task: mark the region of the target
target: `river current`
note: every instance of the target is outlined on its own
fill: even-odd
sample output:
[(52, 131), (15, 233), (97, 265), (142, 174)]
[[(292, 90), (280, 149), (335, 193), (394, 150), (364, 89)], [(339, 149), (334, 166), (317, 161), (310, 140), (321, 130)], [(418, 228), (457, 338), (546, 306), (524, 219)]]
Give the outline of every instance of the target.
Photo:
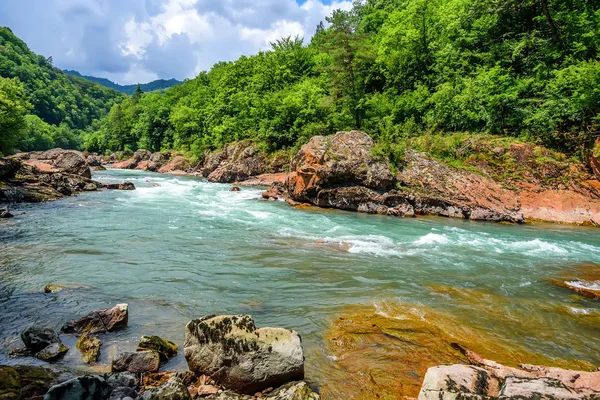
[[(552, 280), (579, 263), (600, 263), (600, 233), (599, 229), (549, 225), (507, 225), (438, 218), (399, 218), (326, 210), (293, 208), (282, 202), (259, 201), (261, 188), (242, 188), (240, 192), (230, 192), (230, 185), (208, 183), (199, 179), (134, 171), (112, 170), (94, 173), (94, 179), (106, 182), (133, 181), (138, 190), (93, 192), (50, 203), (13, 207), (15, 218), (0, 223), (0, 364), (36, 361), (7, 358), (8, 350), (20, 346), (19, 331), (35, 322), (59, 329), (64, 322), (81, 316), (92, 310), (127, 302), (131, 308), (128, 329), (104, 335), (101, 362), (107, 364), (117, 351), (134, 350), (141, 334), (156, 334), (183, 345), (185, 324), (191, 319), (208, 314), (252, 314), (258, 326), (277, 326), (296, 330), (302, 335), (307, 361), (307, 379), (318, 380), (316, 371), (329, 359), (322, 337), (333, 319), (349, 304), (370, 304), (375, 308), (387, 301), (427, 306), (478, 321), (480, 327), (549, 357), (582, 359), (600, 365), (600, 303), (585, 299), (552, 284)], [(476, 296), (459, 304), (430, 289), (440, 285), (466, 291), (474, 288), (496, 300), (485, 303)], [(71, 349), (61, 364), (80, 365), (74, 338), (63, 335), (63, 340)], [(69, 283), (76, 287), (47, 295), (42, 288), (50, 283)], [(182, 354), (167, 364), (164, 369), (187, 368)], [(535, 321), (540, 334), (521, 327), (529, 316)], [(506, 322), (514, 315), (514, 324), (497, 321), (498, 312)]]

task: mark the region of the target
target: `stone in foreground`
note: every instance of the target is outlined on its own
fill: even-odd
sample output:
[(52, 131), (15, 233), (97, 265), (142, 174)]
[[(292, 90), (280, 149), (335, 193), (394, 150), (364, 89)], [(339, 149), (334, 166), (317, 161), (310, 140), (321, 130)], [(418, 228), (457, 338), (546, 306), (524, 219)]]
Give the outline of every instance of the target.
[(122, 353), (115, 358), (112, 363), (112, 372), (118, 372), (127, 371), (135, 373), (154, 372), (158, 371), (160, 364), (160, 358), (158, 353), (148, 350), (149, 351), (128, 352)]
[(67, 323), (61, 328), (62, 332), (69, 333), (78, 333), (78, 334), (86, 332), (90, 333), (111, 332), (126, 327), (128, 322), (128, 304), (117, 304), (115, 307), (107, 309), (96, 310), (78, 320), (74, 320)]
[(257, 329), (251, 316), (247, 315), (237, 315), (235, 316), (209, 316), (190, 321), (186, 326), (186, 336), (184, 352), (189, 367), (194, 373), (208, 375), (227, 388), (237, 392), (252, 394), (270, 387), (277, 387), (291, 381), (302, 380), (304, 376), (304, 359), (300, 336), (297, 332), (280, 328), (265, 328)]
[(111, 388), (101, 376), (84, 376), (82, 377), (78, 377), (51, 387), (44, 397), (44, 400), (86, 399), (106, 399), (110, 395)]
[(526, 399), (579, 400), (599, 398), (600, 390), (600, 372), (573, 371), (558, 368), (528, 365), (523, 365), (519, 368), (508, 367), (485, 359), (480, 359), (479, 366), (463, 365), (459, 364), (433, 367), (428, 369), (418, 399), (423, 400), (455, 400), (460, 399), (485, 400), (491, 398), (528, 400)]
[(168, 340), (162, 338), (158, 336), (145, 336), (145, 335), (141, 337), (137, 350), (140, 351), (147, 350), (151, 350), (159, 353), (161, 361), (165, 362), (177, 355), (178, 345)]
[(187, 388), (181, 379), (175, 376), (173, 376), (164, 384), (158, 387), (151, 388), (142, 393), (141, 398), (143, 400), (191, 400), (191, 397)]

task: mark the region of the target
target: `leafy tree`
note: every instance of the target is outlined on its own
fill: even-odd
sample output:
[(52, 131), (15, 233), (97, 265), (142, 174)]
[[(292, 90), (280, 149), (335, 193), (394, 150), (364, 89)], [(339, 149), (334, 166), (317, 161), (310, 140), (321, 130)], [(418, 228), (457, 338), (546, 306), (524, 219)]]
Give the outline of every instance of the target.
[(26, 126), (25, 114), (31, 105), (25, 100), (23, 84), (17, 78), (9, 79), (0, 77), (0, 154), (7, 154), (11, 153), (23, 132)]

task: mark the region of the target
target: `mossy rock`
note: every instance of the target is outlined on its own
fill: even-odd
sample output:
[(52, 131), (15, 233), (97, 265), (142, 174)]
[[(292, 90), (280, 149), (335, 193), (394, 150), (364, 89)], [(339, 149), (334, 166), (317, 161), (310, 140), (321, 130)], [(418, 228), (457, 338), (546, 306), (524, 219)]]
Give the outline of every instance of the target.
[(82, 359), (85, 363), (89, 364), (94, 363), (99, 359), (100, 353), (100, 348), (102, 343), (99, 337), (97, 336), (90, 337), (86, 331), (80, 338), (76, 344), (76, 348), (79, 349), (82, 355)]
[(42, 399), (44, 395), (52, 385), (56, 384), (61, 378), (59, 373), (42, 367), (30, 366), (0, 366), (0, 400), (17, 399)]
[(151, 350), (159, 353), (161, 361), (164, 362), (176, 356), (178, 351), (178, 345), (168, 340), (161, 338), (158, 336), (147, 336), (142, 336), (138, 345), (137, 351)]
[(18, 399), (21, 386), (21, 379), (19, 374), (14, 368), (7, 366), (0, 366), (0, 399)]

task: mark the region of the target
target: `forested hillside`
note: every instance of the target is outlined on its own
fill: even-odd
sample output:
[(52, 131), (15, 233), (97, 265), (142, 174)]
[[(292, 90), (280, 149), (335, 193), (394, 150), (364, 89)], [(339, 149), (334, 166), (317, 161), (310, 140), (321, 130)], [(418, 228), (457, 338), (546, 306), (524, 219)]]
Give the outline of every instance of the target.
[[(125, 85), (121, 85), (113, 82), (108, 79), (85, 75), (80, 74), (78, 71), (70, 70), (64, 70), (63, 72), (69, 75), (83, 78), (109, 88), (114, 89), (126, 94), (131, 95), (136, 91), (138, 84)], [(182, 83), (182, 82), (175, 79), (159, 79), (147, 83), (139, 84), (142, 91), (147, 92), (163, 90)]]
[(216, 64), (210, 71), (169, 90), (164, 94), (153, 93), (132, 97), (113, 107), (100, 130), (87, 138), (85, 147), (95, 150), (151, 149), (174, 148), (198, 152), (240, 139), (256, 139), (272, 150), (305, 142), (312, 135), (329, 133), (342, 129), (359, 128), (374, 136), (384, 152), (397, 155), (411, 138), (429, 133), (467, 132), (517, 136), (569, 152), (577, 152), (590, 144), (600, 125), (600, 64), (598, 57), (600, 42), (600, 0), (368, 0), (356, 3), (351, 12), (335, 11), (305, 47), (301, 38), (282, 39), (272, 44), (272, 50), (232, 62)]
[(52, 65), (52, 59), (32, 53), (25, 43), (15, 36), (9, 28), (0, 27), (0, 153), (46, 149), (53, 147), (76, 148), (81, 147), (83, 131), (98, 129), (99, 119), (106, 115), (114, 103), (121, 100), (122, 94), (117, 91), (109, 89), (83, 79), (66, 75), (60, 70)]

